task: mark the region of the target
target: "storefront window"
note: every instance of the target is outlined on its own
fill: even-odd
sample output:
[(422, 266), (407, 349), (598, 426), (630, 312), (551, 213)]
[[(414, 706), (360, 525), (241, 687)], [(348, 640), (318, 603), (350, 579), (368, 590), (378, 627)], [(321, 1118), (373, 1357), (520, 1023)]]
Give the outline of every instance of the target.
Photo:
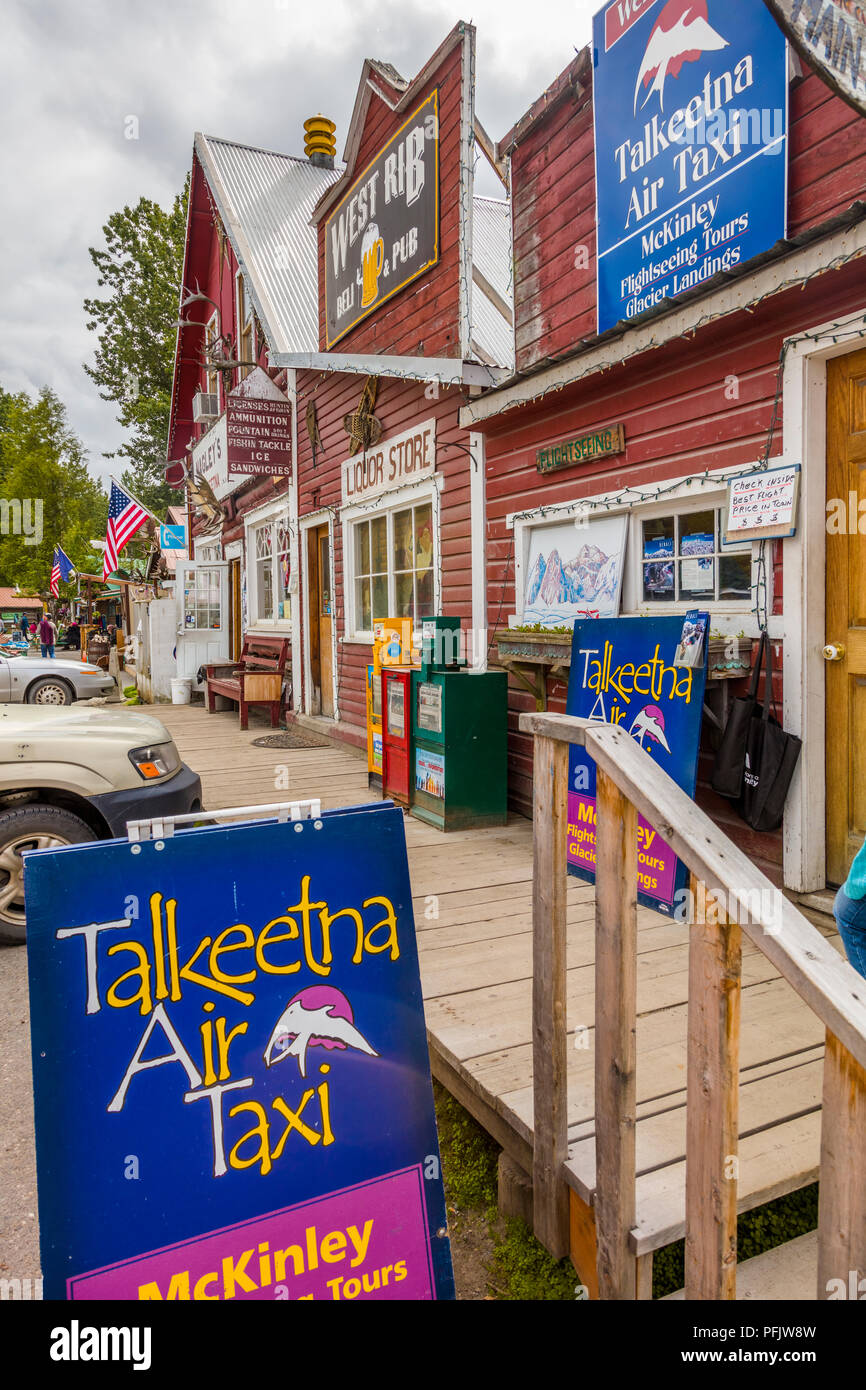
[(750, 602), (752, 584), (750, 543), (730, 547), (721, 545), (722, 512), (718, 509), (705, 509), (642, 520), (642, 602), (671, 603)]
[(410, 617), (415, 621), (434, 610), (433, 524), (432, 503), (424, 502), (372, 517), (354, 524), (354, 579), (355, 629), (359, 632), (370, 632), (376, 622), (389, 617)]
[(290, 534), (287, 518), (264, 522), (253, 530), (253, 544), (256, 603), (255, 621), (273, 621), (288, 620), (290, 616), (289, 583), (290, 573)]
[(433, 611), (433, 563), (432, 510), (430, 502), (395, 513), (393, 520), (394, 543), (393, 554), (396, 610), (393, 616), (409, 616), (415, 621), (424, 614)]
[(381, 515), (355, 525), (355, 609), (356, 627), (366, 631), (372, 630), (374, 623), (393, 615), (389, 614), (387, 516)]

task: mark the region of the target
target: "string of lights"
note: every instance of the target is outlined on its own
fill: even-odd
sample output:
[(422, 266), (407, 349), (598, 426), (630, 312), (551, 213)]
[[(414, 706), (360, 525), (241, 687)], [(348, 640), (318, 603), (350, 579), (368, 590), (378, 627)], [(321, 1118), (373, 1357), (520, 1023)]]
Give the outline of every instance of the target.
[[(736, 309), (729, 309), (706, 313), (679, 336), (693, 340), (701, 329), (711, 324), (730, 317), (741, 308), (745, 313), (754, 314), (760, 306), (768, 300), (793, 289), (803, 290), (816, 279), (828, 273), (842, 268), (866, 255), (866, 247), (857, 247), (852, 251), (838, 256), (820, 266), (810, 275), (790, 278)], [(509, 402), (502, 407), (501, 414), (537, 404), (551, 395), (569, 389), (588, 377), (603, 374), (620, 368), (633, 358), (670, 345), (674, 339), (668, 337), (658, 340), (654, 338), (632, 353), (626, 353), (618, 360), (590, 368), (582, 375), (565, 382), (551, 382), (526, 399)], [(585, 351), (604, 344), (604, 339), (595, 335), (582, 341), (580, 346)], [(678, 306), (669, 306), (662, 318), (662, 322), (674, 309)], [(520, 379), (518, 374), (511, 383), (503, 384), (502, 389)], [(817, 336), (821, 339), (827, 335), (825, 330)], [(642, 325), (635, 323), (627, 332)]]

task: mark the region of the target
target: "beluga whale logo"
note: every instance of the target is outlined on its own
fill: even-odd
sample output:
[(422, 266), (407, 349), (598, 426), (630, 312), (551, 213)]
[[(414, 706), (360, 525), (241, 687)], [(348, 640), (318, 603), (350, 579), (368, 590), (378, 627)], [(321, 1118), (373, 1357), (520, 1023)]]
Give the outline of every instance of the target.
[(662, 711), (656, 705), (647, 705), (638, 714), (632, 724), (629, 733), (643, 749), (645, 739), (652, 743), (657, 743), (671, 754), (671, 749), (665, 733), (665, 719)]
[(379, 1055), (354, 1025), (354, 1015), (349, 1001), (341, 991), (331, 986), (309, 986), (296, 994), (290, 1001), (275, 1025), (264, 1054), (265, 1065), (270, 1067), (288, 1057), (296, 1057), (301, 1077), (306, 1077), (307, 1053), (310, 1047), (323, 1047), (328, 1050), (344, 1050), (352, 1048), (374, 1057)]
[(709, 23), (707, 0), (668, 0), (653, 27), (637, 78), (634, 97), (634, 113), (637, 113), (641, 85), (649, 89), (641, 105), (646, 106), (653, 92), (658, 92), (661, 111), (664, 111), (665, 83), (668, 77), (678, 78), (684, 64), (698, 61), (704, 53), (720, 50), (728, 46), (728, 42)]

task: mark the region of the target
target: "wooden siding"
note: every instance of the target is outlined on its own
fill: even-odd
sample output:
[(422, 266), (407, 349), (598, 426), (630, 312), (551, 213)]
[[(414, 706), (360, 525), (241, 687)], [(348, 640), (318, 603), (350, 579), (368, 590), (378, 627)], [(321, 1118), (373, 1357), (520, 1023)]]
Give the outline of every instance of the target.
[[(518, 125), (512, 150), (515, 322), (518, 371), (571, 354), (596, 328), (595, 173), (591, 102), (582, 90), (565, 83), (548, 109), (522, 136)], [(796, 237), (845, 211), (862, 196), (866, 181), (866, 123), (810, 71), (791, 88), (789, 172), (789, 237)]]
[[(463, 45), (456, 44), (404, 112), (393, 112), (376, 94), (371, 94), (355, 165), (356, 177), (436, 86), (439, 90), (440, 262), (343, 337), (333, 350), (343, 353), (385, 353), (400, 356), (460, 357), (459, 304), (460, 142)], [(324, 279), (325, 217), (319, 223), (319, 269), (320, 347), (325, 351), (326, 339)]]
[[(764, 451), (773, 412), (782, 343), (788, 336), (863, 306), (863, 267), (856, 263), (816, 278), (805, 290), (792, 290), (765, 302), (752, 314), (739, 314), (614, 369), (487, 423), (488, 573), (488, 621), (491, 629), (504, 627), (516, 609), (514, 533), (506, 527), (507, 515), (619, 489), (630, 483), (650, 488), (666, 480), (757, 461)], [(625, 425), (626, 449), (623, 455), (542, 475), (536, 471), (537, 448), (618, 421)], [(778, 879), (781, 863), (781, 836), (753, 834), (708, 787), (713, 750), (705, 739), (700, 763), (698, 801), (769, 875)], [(526, 815), (532, 810), (532, 741), (518, 730), (519, 714), (535, 708), (531, 697), (512, 682), (509, 691), (509, 795), (512, 806)], [(770, 557), (774, 578), (773, 613), (781, 613), (782, 544), (776, 544)], [(548, 685), (550, 709), (561, 713), (565, 706), (566, 683), (552, 679)], [(783, 452), (784, 420), (780, 420), (772, 446), (773, 457)], [(728, 400), (725, 388), (736, 377), (740, 398)], [(781, 699), (781, 662), (776, 692)], [(732, 693), (742, 693), (740, 684), (732, 684)]]
[[(464, 399), (461, 392), (453, 388), (441, 388), (400, 380), (381, 378), (374, 412), (384, 427), (383, 441), (431, 418), (436, 418), (436, 472), (443, 480), (440, 496), (441, 612), (462, 617), (465, 626), (471, 622), (470, 461), (467, 453), (469, 434), (458, 426), (458, 413)], [(341, 508), (341, 468), (352, 451), (343, 423), (344, 416), (356, 408), (365, 380), (355, 375), (298, 373), (298, 429), (299, 521), (324, 508)], [(365, 670), (372, 656), (369, 644), (340, 641), (347, 634), (341, 521), (335, 514), (332, 586), (335, 598), (338, 698), (341, 721), (357, 734), (366, 728)], [(307, 405), (313, 398), (324, 448), (317, 452), (315, 463), (305, 422)], [(302, 618), (305, 622), (307, 598), (302, 597)], [(380, 499), (382, 507), (390, 505), (387, 493)]]

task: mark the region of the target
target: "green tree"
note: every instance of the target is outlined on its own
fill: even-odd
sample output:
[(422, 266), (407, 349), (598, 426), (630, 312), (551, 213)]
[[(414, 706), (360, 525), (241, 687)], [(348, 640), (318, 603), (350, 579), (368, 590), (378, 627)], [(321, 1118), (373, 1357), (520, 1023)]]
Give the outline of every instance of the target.
[(166, 442), (168, 433), (179, 299), (182, 276), (189, 181), (168, 211), (143, 196), (136, 206), (114, 213), (103, 227), (105, 248), (90, 248), (89, 253), (98, 275), (98, 287), (107, 291), (107, 297), (84, 300), (88, 328), (99, 335), (94, 364), (84, 366), (103, 398), (119, 405), (118, 421), (130, 434), (113, 457), (128, 461), (120, 479), (143, 504), (161, 516), (172, 497), (164, 476)]
[[(19, 586), (25, 592), (48, 592), (54, 547), (59, 543), (76, 567), (100, 574), (102, 561), (91, 548), (90, 540), (104, 535), (107, 518), (107, 497), (97, 481), (88, 472), (84, 447), (69, 425), (64, 405), (50, 389), (44, 387), (34, 402), (26, 393), (8, 394), (0, 388), (0, 586)], [(75, 594), (75, 583), (59, 586), (63, 598)]]

